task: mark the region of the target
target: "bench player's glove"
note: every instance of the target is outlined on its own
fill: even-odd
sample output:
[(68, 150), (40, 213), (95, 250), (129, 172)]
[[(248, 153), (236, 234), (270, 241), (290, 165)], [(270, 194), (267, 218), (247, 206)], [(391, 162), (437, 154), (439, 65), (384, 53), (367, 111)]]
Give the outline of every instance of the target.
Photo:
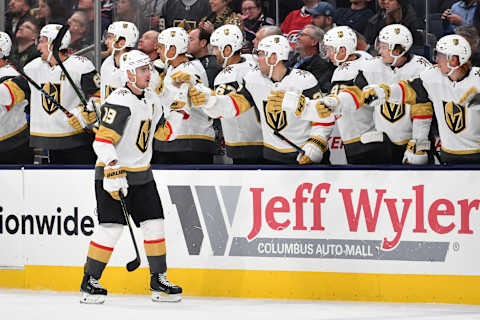
[(430, 150), (430, 141), (426, 140), (420, 141), (414, 140), (416, 139), (411, 139), (408, 143), (402, 162), (405, 164), (422, 165), (428, 163), (428, 156), (427, 151)]
[(113, 165), (111, 166), (106, 166), (104, 169), (104, 173), (103, 186), (104, 190), (108, 192), (112, 197), (112, 198), (116, 200), (120, 200), (119, 192), (121, 191), (126, 198), (128, 191), (128, 184), (126, 176), (126, 172), (125, 168), (118, 165)]

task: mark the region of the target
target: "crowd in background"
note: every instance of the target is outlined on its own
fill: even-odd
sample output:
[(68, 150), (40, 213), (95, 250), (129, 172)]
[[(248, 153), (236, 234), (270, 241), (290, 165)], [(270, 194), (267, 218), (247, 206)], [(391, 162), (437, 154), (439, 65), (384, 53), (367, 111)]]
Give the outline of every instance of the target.
[[(349, 26), (357, 32), (357, 49), (373, 53), (375, 40), (379, 32), (384, 26), (396, 23), (405, 25), (412, 33), (414, 40), (413, 52), (432, 60), (436, 40), (445, 35), (456, 33), (462, 35), (470, 42), (472, 49), (472, 65), (480, 66), (479, 34), (480, 28), (480, 0), (437, 0), (429, 2), (430, 24), (429, 34), (425, 33), (425, 0), (340, 0), (334, 1), (302, 0), (279, 0), (280, 16), (275, 17), (275, 1), (244, 0), (101, 0), (102, 32), (114, 21), (127, 21), (135, 24), (140, 32), (138, 49), (148, 54), (152, 61), (158, 59), (156, 39), (159, 31), (171, 27), (182, 27), (190, 33), (189, 53), (193, 58), (200, 59), (206, 70), (212, 88), (215, 75), (222, 69), (215, 61), (215, 56), (211, 55), (208, 44), (211, 33), (220, 26), (227, 24), (239, 25), (244, 34), (243, 54), (250, 54), (254, 52), (259, 30), (262, 26), (280, 25), (281, 33), (287, 37), (293, 49), (288, 63), (289, 67), (310, 71), (327, 90), (334, 67), (318, 50), (325, 32), (336, 26)], [(36, 41), (43, 26), (50, 23), (68, 24), (71, 35), (70, 53), (79, 52), (93, 61), (94, 0), (10, 0), (6, 2), (5, 31), (12, 39), (13, 47), (10, 59), (22, 67), (41, 55), (36, 48)], [(216, 122), (217, 142), (216, 155), (222, 156), (221, 128)], [(108, 49), (103, 47), (102, 60), (108, 56)], [(45, 150), (34, 150), (41, 156)], [(425, 50), (427, 43), (432, 50)]]

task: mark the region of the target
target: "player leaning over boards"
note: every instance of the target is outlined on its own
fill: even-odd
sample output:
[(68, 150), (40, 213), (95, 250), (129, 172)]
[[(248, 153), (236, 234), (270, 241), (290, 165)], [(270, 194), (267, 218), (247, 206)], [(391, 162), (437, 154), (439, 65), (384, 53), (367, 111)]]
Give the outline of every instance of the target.
[[(448, 35), (438, 41), (436, 47), (436, 66), (420, 73), (418, 77), (408, 81), (404, 80), (392, 85), (376, 85), (365, 89), (363, 95), (366, 100), (377, 96), (381, 102), (386, 101), (395, 104), (414, 104), (426, 101), (425, 105), (433, 108), (437, 123), (442, 146), (440, 156), (443, 163), (452, 164), (480, 164), (480, 125), (480, 68), (471, 66), (470, 58), (471, 50), (469, 43), (460, 35)], [(419, 141), (413, 141), (408, 147), (412, 153), (421, 155), (424, 149), (419, 145)]]
[(47, 98), (31, 84), (21, 76), (5, 81), (0, 87), (0, 105), (7, 105), (16, 104), (24, 100), (30, 100), (30, 145), (33, 147), (46, 149), (50, 151), (50, 159), (52, 163), (67, 164), (80, 164), (93, 163), (95, 159), (89, 135), (82, 129), (96, 121), (93, 103), (99, 96), (100, 79), (93, 63), (84, 57), (68, 54), (71, 37), (68, 31), (61, 40), (59, 47), (59, 58), (76, 86), (83, 94), (91, 97), (86, 108), (81, 104), (81, 100), (53, 55), (53, 42), (56, 38), (62, 26), (57, 24), (48, 24), (41, 29), (37, 46), (42, 56), (27, 64), (24, 69), (25, 74), (74, 116), (69, 118), (61, 111), (57, 105)]
[[(28, 126), (25, 115), (25, 111), (26, 101), (22, 101), (18, 106), (0, 105), (0, 164), (31, 164), (33, 161), (33, 153), (31, 148), (29, 148), (29, 133)], [(12, 47), (12, 43), (10, 37), (5, 32), (0, 32), (0, 82), (18, 75), (17, 71), (7, 63)]]
[[(272, 90), (285, 90), (303, 94), (310, 98), (320, 90), (318, 83), (311, 73), (297, 69), (288, 69), (284, 62), (288, 59), (288, 55), (291, 48), (288, 41), (284, 36), (272, 35), (261, 40), (258, 46), (259, 55), (258, 59), (259, 67), (249, 72), (243, 77), (244, 87), (240, 90), (223, 95), (218, 95), (213, 91), (201, 84), (197, 84), (189, 90), (193, 105), (202, 107), (210, 116), (228, 118), (238, 117), (251, 108), (257, 108), (260, 115), (264, 146), (262, 156), (273, 163), (297, 163), (301, 164), (322, 163), (329, 163), (329, 155), (326, 137), (331, 130), (331, 126), (317, 126), (312, 122), (297, 118), (293, 113), (284, 111), (276, 105), (267, 104), (267, 98)], [(288, 143), (286, 139), (303, 148), (306, 154), (300, 154)]]
[(109, 25), (104, 40), (109, 55), (102, 64), (100, 71), (101, 77), (101, 103), (103, 104), (105, 100), (114, 90), (123, 86), (122, 80), (122, 72), (119, 67), (119, 59), (122, 54), (131, 50), (135, 47), (138, 40), (139, 34), (137, 27), (132, 22), (116, 21)]
[(152, 154), (153, 129), (164, 113), (167, 121), (159, 126), (155, 134), (156, 138), (171, 141), (174, 137), (173, 131), (183, 119), (183, 114), (167, 110), (163, 112), (161, 106), (154, 105), (153, 94), (148, 86), (150, 79), (150, 58), (136, 49), (122, 55), (120, 61), (125, 86), (117, 89), (107, 98), (105, 104), (101, 108), (100, 126), (97, 132), (93, 147), (98, 157), (95, 170), (95, 189), (99, 224), (90, 243), (84, 275), (81, 286), (82, 297), (81, 303), (103, 303), (108, 292), (98, 282), (107, 264), (126, 223), (120, 202), (120, 191), (125, 197), (126, 205), (137, 227), (141, 228), (144, 238), (144, 245), (151, 273), (150, 286), (153, 301), (180, 301), (182, 289), (168, 281), (166, 277), (166, 253), (163, 210), (150, 166)]

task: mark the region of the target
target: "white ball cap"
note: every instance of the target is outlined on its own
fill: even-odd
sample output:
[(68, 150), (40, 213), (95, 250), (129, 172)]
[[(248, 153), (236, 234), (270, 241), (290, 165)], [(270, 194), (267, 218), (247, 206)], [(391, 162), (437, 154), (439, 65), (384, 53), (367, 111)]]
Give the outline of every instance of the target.
[[(57, 37), (58, 33), (62, 27), (62, 25), (58, 24), (48, 24), (43, 27), (40, 32), (39, 36), (42, 37), (46, 37), (49, 44), (53, 43), (53, 40)], [(67, 49), (70, 44), (71, 40), (71, 35), (68, 29), (62, 40), (60, 45), (59, 50)]]
[(0, 58), (4, 58), (9, 56), (11, 51), (12, 43), (12, 42), (8, 34), (4, 32), (0, 32)]

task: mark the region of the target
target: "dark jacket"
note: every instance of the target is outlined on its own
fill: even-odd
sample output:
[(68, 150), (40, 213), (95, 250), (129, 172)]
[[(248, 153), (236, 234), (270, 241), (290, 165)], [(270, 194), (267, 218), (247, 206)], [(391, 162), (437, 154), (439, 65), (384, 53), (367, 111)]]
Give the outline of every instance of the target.
[(212, 90), (214, 87), (214, 81), (219, 72), (223, 69), (222, 68), (218, 63), (215, 55), (208, 55), (203, 57), (199, 58), (199, 60), (203, 66), (206, 72), (209, 83), (209, 86)]
[[(335, 67), (333, 64), (328, 61), (321, 58), (319, 54), (315, 54), (309, 59), (303, 62), (295, 68), (303, 70), (308, 71), (314, 75), (318, 82), (318, 85), (323, 93), (330, 92), (331, 86), (331, 80)], [(289, 67), (293, 68), (300, 59), (299, 55), (295, 55), (289, 63)]]
[(22, 52), (20, 53), (18, 52), (18, 48), (14, 47), (11, 54), (10, 55), (10, 59), (16, 63), (16, 64), (22, 68), (28, 63), (36, 58), (40, 56), (40, 52), (36, 48), (35, 44), (33, 44), (27, 48)]
[(335, 12), (335, 23), (340, 26), (344, 26), (344, 25), (348, 26), (357, 31), (363, 34), (369, 19), (374, 15), (374, 12), (368, 8), (360, 10), (353, 10), (350, 8), (337, 8)]
[[(402, 9), (403, 11), (403, 19), (399, 23), (406, 26), (412, 33), (414, 41), (414, 45), (422, 45), (423, 41), (423, 37), (420, 32), (417, 32), (417, 29), (422, 29), (420, 21), (417, 17), (414, 8), (410, 5), (406, 6), (408, 7)], [(376, 37), (377, 37), (381, 29), (387, 25), (386, 20), (385, 11), (381, 10), (376, 14), (369, 20), (364, 34), (366, 38), (368, 44), (374, 45)]]
[(5, 25), (5, 31), (10, 37), (12, 41), (13, 42), (14, 42), (16, 33), (18, 29), (23, 23), (26, 19), (30, 19), (32, 18), (30, 14), (28, 14), (28, 13), (21, 17), (15, 27), (15, 29), (13, 25), (13, 16), (7, 12), (6, 16)]

